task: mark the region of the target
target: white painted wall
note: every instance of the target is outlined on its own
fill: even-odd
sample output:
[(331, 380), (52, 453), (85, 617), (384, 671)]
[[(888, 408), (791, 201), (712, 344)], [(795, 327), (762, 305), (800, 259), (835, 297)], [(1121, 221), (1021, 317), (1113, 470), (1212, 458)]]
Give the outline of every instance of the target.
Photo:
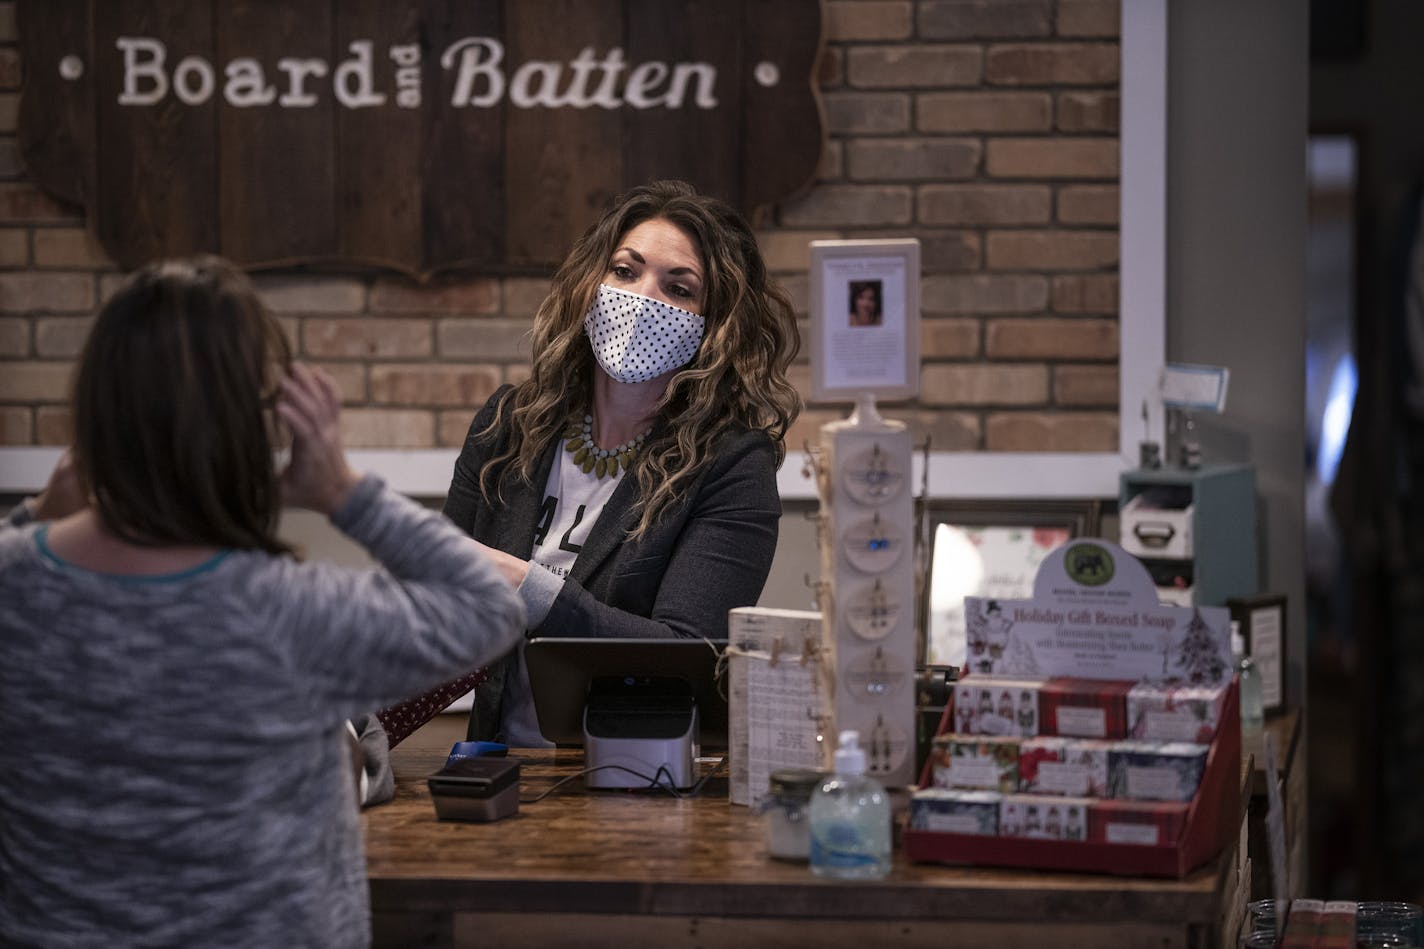
[(1203, 450), (1208, 460), (1253, 462), (1256, 466), (1265, 588), (1287, 594), (1291, 702), (1304, 701), (1305, 662), (1304, 563), (1306, 156), (1308, 121), (1308, 0), (1171, 0), (1168, 34), (1167, 353), (1169, 360), (1224, 365), (1232, 370), (1226, 414), (1203, 418)]

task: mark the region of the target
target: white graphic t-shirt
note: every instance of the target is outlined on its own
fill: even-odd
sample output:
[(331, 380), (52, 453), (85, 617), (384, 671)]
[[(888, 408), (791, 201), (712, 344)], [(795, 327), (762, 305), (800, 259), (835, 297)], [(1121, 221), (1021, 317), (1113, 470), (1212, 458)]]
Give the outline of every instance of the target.
[[(559, 447), (559, 461), (551, 467), (536, 525), (531, 563), (562, 578), (567, 576), (604, 507), (625, 474), (599, 478), (592, 472), (586, 473), (573, 461), (573, 454)], [(507, 741), (514, 747), (542, 747), (550, 745), (540, 734), (521, 640), (517, 669), (512, 680), (506, 684), (503, 713)], [(563, 635), (578, 635), (578, 630), (568, 630)]]
[(561, 449), (559, 463), (552, 466), (538, 517), (531, 560), (561, 578), (566, 577), (599, 515), (623, 476), (622, 471), (617, 476), (598, 478), (593, 472), (585, 473), (573, 460), (573, 454)]

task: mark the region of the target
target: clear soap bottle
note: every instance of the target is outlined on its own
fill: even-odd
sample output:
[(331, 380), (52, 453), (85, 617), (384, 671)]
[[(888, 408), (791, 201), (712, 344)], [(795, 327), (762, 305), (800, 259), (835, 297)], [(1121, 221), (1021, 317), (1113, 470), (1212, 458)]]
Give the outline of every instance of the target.
[(1239, 682), (1239, 696), (1243, 752), (1254, 754), (1257, 758), (1257, 766), (1261, 766), (1262, 738), (1264, 727), (1264, 713), (1261, 675), (1250, 656), (1245, 653), (1244, 638), (1233, 622), (1232, 627), (1232, 650)]
[(879, 783), (866, 775), (866, 758), (856, 730), (841, 731), (835, 758), (835, 772), (816, 789), (812, 796), (809, 811), (811, 868), (817, 876), (844, 879), (871, 879), (885, 876), (890, 870), (891, 844), (891, 808), (888, 795)]

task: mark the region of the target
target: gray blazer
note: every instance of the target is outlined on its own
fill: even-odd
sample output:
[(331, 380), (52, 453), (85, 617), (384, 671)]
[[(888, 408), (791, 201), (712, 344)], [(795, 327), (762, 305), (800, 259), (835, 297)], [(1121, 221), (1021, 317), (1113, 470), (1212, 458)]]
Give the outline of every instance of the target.
[[(745, 430), (725, 437), (683, 501), (667, 512), (640, 541), (627, 537), (636, 524), (634, 478), (622, 479), (599, 516), (546, 618), (527, 635), (606, 637), (726, 637), (728, 609), (755, 604), (766, 581), (775, 551), (781, 506), (775, 478), (776, 454), (773, 442), (764, 432)], [(444, 509), (448, 517), (477, 540), (526, 560), (531, 556), (544, 486), (562, 443), (551, 445), (528, 483), (514, 476), (504, 481), (502, 503), (486, 504), (479, 490), (479, 467), (508, 443), (507, 430), (479, 437), (494, 417), (496, 405), (513, 390), (504, 385), (474, 418), (456, 466)], [(499, 722), (504, 680), (510, 666), (508, 656), (493, 668), (491, 678), (476, 689), (470, 729), (473, 737), (491, 738)]]

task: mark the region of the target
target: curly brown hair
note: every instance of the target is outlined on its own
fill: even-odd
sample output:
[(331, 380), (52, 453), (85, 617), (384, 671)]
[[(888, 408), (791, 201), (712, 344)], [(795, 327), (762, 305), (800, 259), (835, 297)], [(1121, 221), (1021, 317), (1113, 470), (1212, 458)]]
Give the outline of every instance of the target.
[(591, 402), (595, 361), (583, 329), (584, 317), (623, 237), (641, 223), (658, 218), (679, 227), (695, 244), (705, 267), (704, 337), (693, 360), (674, 375), (655, 409), (655, 425), (634, 463), (640, 519), (633, 536), (642, 536), (671, 506), (685, 499), (697, 475), (710, 462), (717, 439), (736, 429), (762, 430), (774, 441), (778, 466), (785, 457), (785, 434), (801, 410), (801, 398), (786, 373), (800, 346), (791, 299), (769, 276), (751, 228), (736, 210), (680, 181), (659, 181), (630, 190), (578, 240), (553, 279), (551, 291), (534, 318), (532, 374), (499, 404), (485, 437), (508, 425), (511, 433), (506, 451), (491, 458), (480, 470), (480, 489), (487, 502), (499, 497), (501, 484), (510, 471), (529, 484), (540, 458), (574, 418), (583, 416)]

